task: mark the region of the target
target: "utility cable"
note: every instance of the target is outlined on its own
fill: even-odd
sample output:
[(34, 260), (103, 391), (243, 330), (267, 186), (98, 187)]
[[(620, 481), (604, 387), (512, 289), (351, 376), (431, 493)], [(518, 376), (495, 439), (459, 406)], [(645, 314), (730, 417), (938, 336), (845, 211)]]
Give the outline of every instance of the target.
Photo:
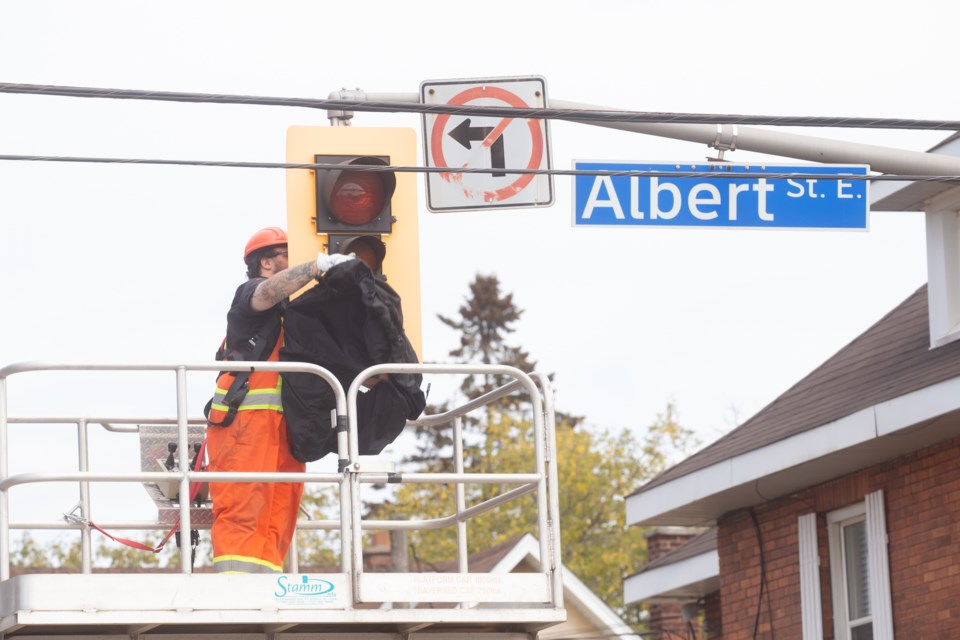
[(760, 582), (756, 614), (753, 631), (753, 639), (756, 640), (758, 636), (761, 614), (761, 605), (766, 594), (767, 611), (770, 633), (770, 638), (774, 639), (774, 621), (771, 609), (769, 587), (767, 583), (767, 569), (761, 528), (754, 508), (750, 507), (748, 511), (755, 530), (757, 540), (759, 555), (760, 574), (759, 578)]
[[(223, 167), (232, 168), (322, 170), (347, 169), (358, 172), (381, 172), (447, 174), (490, 174), (570, 176), (651, 177), (686, 178), (715, 178), (734, 179), (738, 178), (791, 179), (796, 178), (826, 180), (861, 181), (898, 181), (952, 183), (960, 184), (960, 175), (925, 175), (891, 174), (860, 175), (850, 174), (827, 174), (798, 172), (780, 173), (775, 172), (765, 173), (734, 170), (736, 165), (703, 163), (704, 167), (711, 166), (711, 171), (680, 171), (606, 170), (566, 169), (533, 169), (401, 166), (385, 165), (346, 165), (339, 164), (224, 161), (167, 159), (122, 158), (0, 154), (0, 161), (57, 162), (74, 163)], [(767, 166), (762, 163), (743, 163), (743, 166)]]
[(831, 116), (786, 116), (660, 112), (650, 112), (604, 109), (517, 108), (496, 106), (438, 105), (399, 101), (293, 98), (260, 96), (118, 89), (8, 83), (0, 83), (0, 93), (93, 98), (166, 101), (177, 102), (299, 107), (315, 109), (372, 112), (463, 115), (505, 118), (524, 118), (586, 122), (765, 125), (780, 126), (960, 131), (960, 120), (951, 120)]

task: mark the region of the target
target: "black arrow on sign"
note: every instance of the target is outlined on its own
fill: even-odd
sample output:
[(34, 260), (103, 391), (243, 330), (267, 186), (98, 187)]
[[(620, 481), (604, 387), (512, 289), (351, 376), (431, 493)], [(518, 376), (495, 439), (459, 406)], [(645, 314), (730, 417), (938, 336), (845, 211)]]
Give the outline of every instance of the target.
[[(484, 141), (493, 131), (495, 127), (471, 127), (471, 119), (467, 118), (447, 134), (467, 149), (471, 148), (471, 141)], [(501, 135), (490, 145), (491, 159), (491, 169), (505, 169), (505, 154), (503, 136)], [(507, 173), (495, 172), (490, 175), (496, 177), (503, 177)]]

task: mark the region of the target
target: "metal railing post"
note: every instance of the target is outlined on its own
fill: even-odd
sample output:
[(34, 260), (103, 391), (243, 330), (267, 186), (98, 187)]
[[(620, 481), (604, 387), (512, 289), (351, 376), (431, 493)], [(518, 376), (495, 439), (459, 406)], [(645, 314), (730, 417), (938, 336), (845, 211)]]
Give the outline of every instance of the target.
[[(81, 534), (81, 559), (82, 573), (88, 574), (92, 572), (92, 538), (90, 528), (88, 523), (91, 515), (90, 504), (90, 493), (89, 482), (81, 482), (79, 486), (80, 514), (82, 519)], [(82, 419), (77, 422), (78, 448), (78, 470), (83, 473), (89, 472), (88, 432), (86, 420)]]
[(548, 377), (541, 373), (535, 373), (531, 375), (539, 382), (543, 394), (546, 429), (546, 440), (544, 445), (548, 453), (548, 483), (549, 497), (548, 506), (549, 510), (548, 519), (550, 542), (550, 561), (552, 572), (552, 589), (554, 604), (557, 608), (563, 608), (563, 600), (560, 525), (559, 490), (559, 477), (556, 444), (556, 420), (553, 390)]
[(536, 470), (539, 476), (537, 496), (538, 510), (538, 538), (540, 549), (540, 557), (541, 571), (546, 572), (551, 563), (550, 556), (550, 550), (551, 546), (549, 542), (550, 534), (548, 500), (548, 492), (545, 444), (546, 440), (543, 411), (543, 407), (539, 391), (531, 381), (534, 390), (530, 393), (533, 406)]
[[(468, 572), (468, 563), (467, 559), (468, 553), (466, 523), (459, 518), (466, 509), (465, 491), (464, 482), (457, 482), (455, 486), (457, 522), (458, 569), (462, 573)], [(464, 473), (463, 422), (461, 415), (453, 419), (454, 439), (454, 451), (455, 473), (460, 474)]]
[(354, 602), (360, 602), (360, 583), (363, 570), (362, 541), (362, 529), (360, 503), (359, 474), (349, 471), (344, 471), (349, 477), (350, 496), (349, 511), (350, 522), (352, 529), (351, 541), (352, 547), (352, 557), (351, 578)]
[(187, 409), (186, 368), (181, 365), (176, 368), (178, 448), (178, 462), (181, 475), (179, 487), (180, 526), (179, 533), (179, 545), (181, 568), (180, 573), (188, 574), (192, 572), (193, 554), (191, 539), (191, 510), (190, 479), (189, 475), (192, 470), (190, 464)]
[[(0, 581), (8, 580), (10, 576), (10, 552), (9, 507), (7, 490), (1, 490), (0, 495)], [(7, 412), (7, 382), (6, 377), (0, 377), (0, 482), (4, 482), (8, 477), (9, 472), (8, 465), (9, 450)]]

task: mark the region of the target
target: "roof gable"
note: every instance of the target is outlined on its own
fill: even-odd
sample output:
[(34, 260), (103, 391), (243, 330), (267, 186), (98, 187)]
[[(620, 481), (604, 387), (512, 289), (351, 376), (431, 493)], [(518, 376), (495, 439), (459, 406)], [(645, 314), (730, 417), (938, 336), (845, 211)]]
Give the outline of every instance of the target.
[[(591, 622), (596, 628), (593, 633), (601, 632), (615, 635), (621, 638), (637, 640), (637, 637), (624, 621), (570, 570), (562, 565), (565, 608), (575, 608), (582, 617)], [(507, 573), (515, 571), (523, 565), (527, 565), (528, 569), (538, 570), (540, 562), (540, 544), (534, 536), (528, 533), (507, 540), (487, 549), (470, 555), (468, 559), (470, 573)], [(456, 563), (445, 563), (437, 564), (437, 571), (457, 572)], [(541, 637), (549, 637), (554, 629), (541, 632)]]

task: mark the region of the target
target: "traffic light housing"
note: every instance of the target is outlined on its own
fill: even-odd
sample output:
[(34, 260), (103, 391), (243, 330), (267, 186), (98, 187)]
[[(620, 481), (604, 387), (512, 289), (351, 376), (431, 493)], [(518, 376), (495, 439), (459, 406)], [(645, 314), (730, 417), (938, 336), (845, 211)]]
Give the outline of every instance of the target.
[(354, 253), (395, 289), (402, 299), (405, 331), (418, 355), (422, 354), (417, 185), (415, 173), (398, 173), (384, 169), (391, 166), (416, 166), (417, 131), (406, 128), (327, 127), (294, 126), (287, 130), (287, 163), (324, 165), (328, 168), (310, 170), (292, 169), (287, 171), (288, 234), (291, 265), (314, 259), (318, 251), (329, 253)]
[(339, 168), (317, 169), (315, 173), (316, 191), (316, 230), (318, 234), (326, 234), (328, 253), (354, 253), (378, 275), (382, 274), (382, 263), (385, 257), (385, 246), (381, 237), (393, 231), (392, 199), (396, 189), (395, 173), (376, 169), (390, 166), (390, 158), (385, 156), (353, 156), (317, 154), (314, 161), (319, 165), (332, 165)]

